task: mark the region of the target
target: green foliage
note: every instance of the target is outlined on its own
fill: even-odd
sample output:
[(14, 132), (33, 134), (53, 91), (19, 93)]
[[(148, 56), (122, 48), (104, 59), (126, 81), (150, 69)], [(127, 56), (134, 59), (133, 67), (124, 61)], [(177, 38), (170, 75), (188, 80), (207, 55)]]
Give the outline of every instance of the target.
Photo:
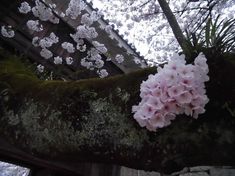
[(227, 20), (223, 19), (224, 20), (220, 20), (220, 16), (219, 14), (215, 20), (213, 20), (209, 18), (205, 26), (201, 30), (196, 33), (192, 33), (186, 30), (186, 35), (188, 48), (193, 52), (200, 53), (203, 49), (201, 48), (209, 48), (214, 50), (214, 53), (222, 53), (231, 52), (234, 50), (235, 44), (235, 19), (231, 19)]
[(217, 16), (217, 17), (214, 22), (210, 18), (207, 22), (206, 26), (204, 27), (205, 33), (205, 40), (204, 42), (206, 47), (214, 47), (216, 51), (221, 52), (230, 52), (234, 48), (235, 38), (235, 19), (225, 20), (221, 20), (220, 22), (220, 16)]
[(231, 104), (227, 102), (221, 107), (227, 110), (233, 118), (234, 116), (235, 118), (235, 109), (231, 109), (234, 107), (231, 107)]
[(18, 57), (14, 56), (9, 56), (11, 57), (6, 57), (5, 59), (0, 61), (0, 74), (9, 73), (19, 74), (23, 74), (27, 75), (31, 77), (35, 77), (36, 78), (34, 74), (30, 68), (28, 67), (23, 63), (22, 64), (22, 59)]
[(45, 69), (46, 70), (42, 73), (38, 72), (37, 65), (39, 65), (28, 58), (26, 57), (28, 56), (22, 55), (18, 56), (8, 52), (8, 51), (1, 49), (0, 50), (0, 74), (5, 73), (18, 73), (27, 75), (32, 77), (37, 78), (41, 80), (61, 80), (61, 72), (59, 69), (52, 72)]

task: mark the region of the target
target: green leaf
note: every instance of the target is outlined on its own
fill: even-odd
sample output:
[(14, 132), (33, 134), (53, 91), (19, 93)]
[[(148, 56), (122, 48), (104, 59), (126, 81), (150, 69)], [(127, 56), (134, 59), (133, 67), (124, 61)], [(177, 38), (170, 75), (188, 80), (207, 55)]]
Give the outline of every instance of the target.
[(208, 20), (205, 27), (205, 36), (206, 46), (209, 47), (210, 35), (211, 19), (212, 18), (208, 19)]

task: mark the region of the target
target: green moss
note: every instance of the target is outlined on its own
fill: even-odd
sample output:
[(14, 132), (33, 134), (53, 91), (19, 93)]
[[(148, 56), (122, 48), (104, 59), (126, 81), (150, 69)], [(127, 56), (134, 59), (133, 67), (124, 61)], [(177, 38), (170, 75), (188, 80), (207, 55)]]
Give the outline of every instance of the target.
[(8, 91), (12, 93), (12, 97), (15, 94), (19, 94), (26, 95), (29, 90), (37, 91), (37, 87), (40, 82), (31, 70), (31, 69), (26, 66), (26, 65), (22, 63), (21, 59), (14, 56), (9, 56), (0, 61), (0, 85), (5, 85), (6, 88), (7, 86)]
[(14, 56), (10, 56), (12, 57), (8, 57), (0, 61), (0, 74), (4, 74), (8, 73), (8, 74), (10, 73), (27, 75), (31, 77), (36, 78), (36, 77), (29, 67), (28, 66), (28, 69), (26, 65), (22, 63), (22, 59)]
[[(58, 96), (58, 99), (63, 99), (63, 96), (67, 96), (68, 93), (78, 92), (87, 91), (85, 90), (96, 92), (101, 96), (106, 97), (107, 94), (112, 93), (115, 89), (119, 88), (124, 90), (130, 94), (130, 95), (135, 94), (139, 91), (139, 87), (142, 80), (146, 79), (148, 74), (155, 73), (157, 68), (151, 68), (145, 69), (132, 73), (125, 75), (120, 75), (103, 79), (96, 78), (92, 79), (86, 79), (78, 81), (70, 81), (66, 82), (60, 81), (40, 81), (34, 74), (31, 69), (24, 64), (22, 64), (22, 59), (18, 58), (14, 56), (2, 56), (6, 59), (2, 59), (0, 63), (0, 81), (8, 84), (15, 92), (19, 92), (25, 95), (25, 93), (29, 92), (33, 93), (37, 92), (38, 98), (43, 99), (47, 101), (50, 101), (46, 99), (51, 97), (49, 92), (53, 92), (53, 96), (54, 95)], [(121, 91), (122, 97), (128, 99), (127, 94), (125, 95)], [(42, 88), (45, 91), (37, 91)], [(110, 90), (107, 93), (107, 87)]]
[[(98, 95), (93, 92), (84, 92), (84, 94), (80, 97), (88, 100), (89, 109), (85, 112), (77, 112), (79, 115), (74, 114), (73, 117), (64, 117), (65, 114), (57, 109), (52, 108), (52, 106), (48, 106), (36, 103), (32, 100), (27, 100), (25, 104), (17, 114), (13, 113), (13, 111), (7, 111), (1, 120), (7, 122), (8, 125), (4, 128), (6, 132), (11, 128), (15, 128), (14, 133), (9, 136), (15, 136), (15, 138), (11, 140), (14, 143), (21, 143), (22, 147), (32, 152), (35, 151), (43, 154), (57, 152), (67, 152), (78, 151), (79, 148), (87, 146), (94, 148), (98, 146), (109, 146), (109, 151), (114, 150), (113, 149), (134, 147), (136, 150), (140, 150), (147, 139), (147, 135), (146, 133), (135, 128), (135, 123), (130, 123), (129, 116), (131, 115), (123, 112), (121, 108), (116, 106), (106, 98), (99, 98), (95, 100), (91, 99)], [(121, 96), (119, 101), (123, 101), (123, 97)], [(79, 128), (73, 121), (77, 121)], [(49, 150), (53, 147), (53, 151)], [(125, 97), (124, 101), (126, 101)], [(23, 141), (25, 142), (18, 142)]]

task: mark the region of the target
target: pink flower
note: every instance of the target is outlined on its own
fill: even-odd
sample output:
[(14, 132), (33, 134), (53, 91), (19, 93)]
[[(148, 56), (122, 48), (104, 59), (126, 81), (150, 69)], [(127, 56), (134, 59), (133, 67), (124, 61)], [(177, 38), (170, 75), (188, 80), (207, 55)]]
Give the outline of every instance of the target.
[(185, 55), (181, 54), (183, 55), (179, 55), (176, 53), (174, 53), (172, 57), (172, 61), (171, 59), (172, 62), (176, 62), (176, 63), (185, 65), (186, 61), (185, 60)]
[(160, 99), (163, 103), (164, 101), (164, 103), (172, 100), (169, 96), (167, 92), (165, 91), (163, 92), (162, 93)]
[(194, 106), (192, 104), (188, 104), (184, 106), (184, 111), (187, 116), (192, 116), (193, 114), (193, 110)]
[(185, 66), (186, 62), (183, 56), (178, 56), (174, 55), (172, 60), (162, 68), (158, 69), (158, 73), (154, 75), (150, 75), (147, 81), (145, 81), (141, 84), (140, 95), (142, 99), (138, 106), (133, 106), (132, 110), (135, 114), (134, 113), (134, 117), (141, 127), (145, 127), (151, 131), (155, 131), (159, 128), (162, 128), (171, 124), (171, 121), (175, 119), (176, 115), (185, 113), (185, 114), (194, 118), (198, 118), (198, 115), (205, 112), (204, 106), (209, 100), (205, 94), (206, 93), (205, 86), (204, 82), (209, 80), (208, 74), (208, 68), (205, 57), (203, 55), (199, 55), (195, 60), (195, 65), (189, 64)]
[(191, 104), (195, 106), (203, 106), (208, 103), (209, 100), (207, 96), (203, 95), (196, 95), (198, 96), (194, 96), (196, 97), (192, 99)]
[(137, 112), (137, 113), (134, 114), (134, 119), (138, 122), (141, 127), (142, 127), (146, 126), (147, 122), (146, 119), (143, 119), (141, 114)]
[(132, 106), (132, 112), (137, 112), (139, 108), (139, 106)]
[(163, 128), (165, 125), (165, 119), (163, 115), (159, 113), (156, 113), (158, 114), (154, 114), (156, 115), (152, 117), (154, 118), (149, 119), (149, 124), (151, 124), (151, 125), (154, 129), (159, 128)]
[(206, 61), (207, 61), (205, 57), (201, 52), (195, 59), (194, 62), (196, 66), (202, 67), (206, 67), (207, 65)]
[(141, 108), (139, 112), (142, 114), (144, 119), (147, 119), (152, 117), (156, 111), (156, 109), (152, 106), (146, 103), (141, 107)]
[(152, 107), (157, 110), (161, 109), (163, 107), (163, 103), (161, 102), (159, 98), (155, 97), (152, 97), (152, 96), (147, 100), (146, 104), (148, 104)]
[(196, 107), (192, 110), (194, 110), (193, 113), (193, 118), (197, 119), (199, 114), (201, 114), (205, 112), (205, 109), (201, 107)]
[(177, 96), (176, 99), (179, 104), (186, 104), (191, 102), (192, 98), (192, 94), (187, 91), (184, 91), (184, 92)]
[(175, 97), (182, 93), (184, 90), (185, 92), (185, 89), (183, 85), (176, 85), (174, 86), (173, 86), (168, 89), (168, 93), (170, 97)]
[(182, 65), (184, 66), (180, 67), (178, 71), (180, 76), (183, 77), (190, 77), (192, 80), (192, 78), (194, 75), (193, 71), (194, 69), (193, 70), (194, 66), (192, 65)]
[(174, 84), (178, 81), (178, 75), (176, 71), (165, 70), (164, 73), (164, 78), (168, 85), (170, 85), (170, 86)]
[(176, 116), (174, 116), (176, 115), (172, 113), (168, 113), (166, 114), (165, 115), (165, 126), (166, 126), (170, 125), (172, 120), (174, 120)]
[(166, 65), (165, 64), (164, 69), (168, 69), (174, 71), (178, 71), (183, 65), (184, 67), (184, 64), (180, 62), (172, 61), (171, 61)]
[(156, 88), (151, 91), (151, 95), (156, 96), (154, 97), (159, 97), (159, 99), (162, 93), (162, 91), (160, 87), (158, 87)]
[(154, 131), (155, 133), (157, 129), (150, 123), (146, 123), (146, 128), (150, 131)]
[(190, 77), (185, 77), (181, 79), (181, 84), (187, 87), (193, 87), (194, 86), (194, 82), (192, 78)]
[(140, 97), (143, 98), (147, 96), (151, 95), (151, 89), (150, 89), (146, 87), (145, 87), (141, 89)]
[(176, 101), (172, 100), (168, 102), (165, 102), (163, 108), (162, 109), (162, 113), (166, 114), (167, 113), (176, 113), (176, 115), (178, 110), (179, 112), (179, 107), (176, 103)]

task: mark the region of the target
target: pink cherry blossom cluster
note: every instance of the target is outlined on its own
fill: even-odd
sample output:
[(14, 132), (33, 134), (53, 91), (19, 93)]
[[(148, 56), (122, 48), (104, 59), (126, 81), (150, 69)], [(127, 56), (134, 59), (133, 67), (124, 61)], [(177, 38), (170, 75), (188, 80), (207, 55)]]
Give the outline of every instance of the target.
[(194, 118), (197, 119), (199, 114), (205, 113), (205, 106), (209, 100), (206, 94), (205, 86), (205, 82), (209, 80), (208, 73), (209, 70), (207, 65), (205, 56), (203, 54), (199, 54), (195, 60), (194, 65), (190, 64), (186, 65), (185, 56), (174, 55), (170, 61), (162, 68), (158, 68), (158, 73), (154, 75), (149, 75), (148, 79), (141, 84), (140, 93), (142, 100), (137, 106), (133, 106), (132, 111), (134, 114), (134, 119), (138, 122), (141, 127), (145, 127), (151, 131), (155, 131), (159, 128), (165, 127), (171, 124), (171, 121), (175, 119), (177, 115), (181, 114), (185, 114)]

